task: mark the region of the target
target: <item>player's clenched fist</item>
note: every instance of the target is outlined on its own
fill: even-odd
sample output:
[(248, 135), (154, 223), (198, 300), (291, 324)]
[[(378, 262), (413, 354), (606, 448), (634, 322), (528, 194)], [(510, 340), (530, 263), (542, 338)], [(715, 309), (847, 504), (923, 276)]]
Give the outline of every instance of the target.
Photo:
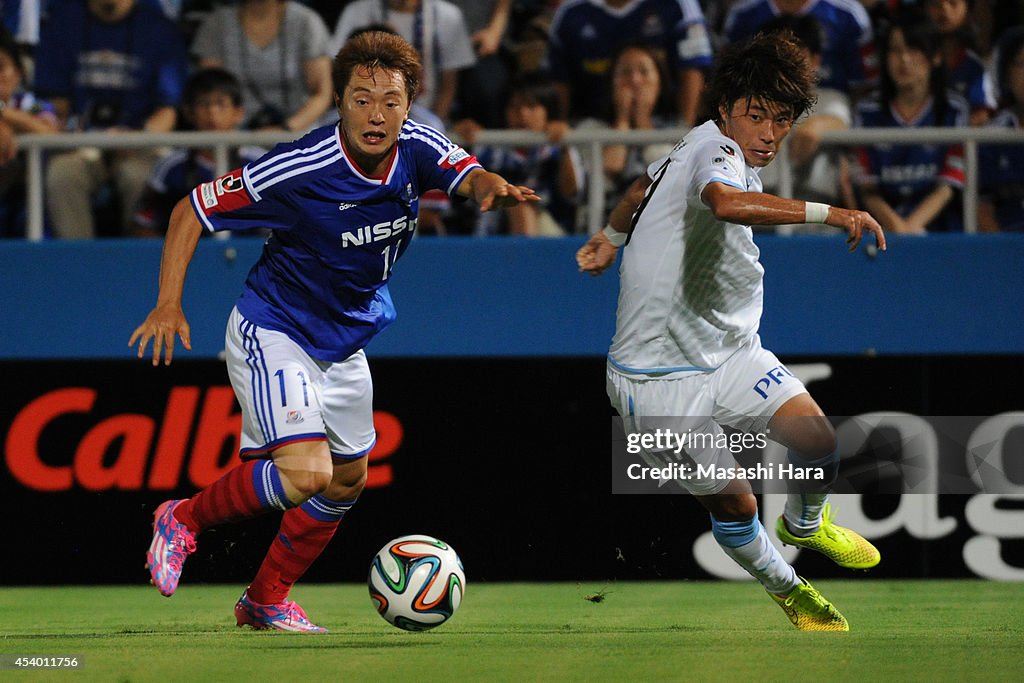
[(615, 260), (617, 249), (602, 232), (598, 232), (589, 239), (576, 253), (576, 259), (580, 272), (585, 272), (595, 276), (602, 274)]

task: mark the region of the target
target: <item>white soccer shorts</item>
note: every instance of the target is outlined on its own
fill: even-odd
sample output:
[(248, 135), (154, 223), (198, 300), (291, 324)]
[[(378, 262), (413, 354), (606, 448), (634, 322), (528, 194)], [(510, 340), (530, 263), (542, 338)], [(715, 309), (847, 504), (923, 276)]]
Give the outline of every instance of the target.
[(326, 438), (332, 456), (337, 460), (352, 460), (366, 455), (373, 446), (376, 436), (373, 424), (372, 381), (365, 355), (362, 349), (340, 363), (315, 360), (285, 334), (257, 326), (245, 318), (234, 308), (229, 318), (225, 339), (228, 374), (236, 396), (242, 409), (241, 456), (245, 458), (265, 457), (276, 448), (289, 443)]
[[(712, 372), (700, 372), (674, 379), (660, 379), (622, 374), (609, 363), (607, 367), (607, 391), (612, 405), (624, 420), (626, 432), (651, 432), (660, 428), (668, 428), (680, 435), (689, 432), (715, 437), (723, 433), (722, 424), (753, 434), (764, 433), (771, 418), (786, 401), (806, 391), (804, 385), (779, 360), (774, 354), (761, 346), (759, 336), (755, 336)], [(736, 467), (736, 463), (728, 449), (710, 448), (688, 450), (686, 454), (696, 464)], [(681, 482), (693, 495), (713, 495), (729, 484), (729, 480), (693, 478)], [(670, 452), (652, 453), (644, 452), (644, 459), (650, 466), (662, 466), (677, 458)]]

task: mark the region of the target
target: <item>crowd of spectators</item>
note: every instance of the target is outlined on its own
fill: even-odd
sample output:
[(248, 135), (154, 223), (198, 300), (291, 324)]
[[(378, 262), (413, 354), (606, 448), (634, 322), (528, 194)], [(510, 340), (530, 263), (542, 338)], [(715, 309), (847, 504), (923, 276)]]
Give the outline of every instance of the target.
[[(994, 126), (1019, 130), (1024, 110), (1024, 7), (1006, 0), (230, 0), (2, 0), (0, 8), (0, 236), (25, 235), (25, 167), (17, 143), (19, 134), (67, 131), (281, 130), (298, 134), (335, 120), (330, 77), (331, 56), (356, 32), (370, 28), (397, 32), (420, 52), (425, 71), (411, 118), (455, 135), (496, 170), (542, 190), (544, 204), (487, 222), (442, 198), (423, 198), (422, 233), (558, 235), (593, 231), (585, 212), (590, 150), (566, 146), (566, 131), (593, 129), (623, 131), (689, 127), (705, 119), (700, 98), (705, 73), (720, 47), (762, 31), (789, 31), (805, 47), (819, 74), (818, 102), (788, 140), (794, 197), (870, 210), (890, 232), (960, 231), (963, 149), (958, 145), (879, 145), (850, 150), (820, 146), (824, 132), (850, 127)], [(211, 151), (178, 149), (109, 150), (85, 147), (47, 154), (45, 172), (46, 235), (55, 238), (162, 235), (170, 205), (215, 172)], [(981, 145), (979, 229), (1024, 231), (1024, 147)], [(609, 144), (599, 164), (609, 209), (626, 186), (669, 146)], [(504, 127), (543, 133), (549, 142), (539, 147), (485, 148), (476, 143), (479, 132)], [(777, 192), (781, 179), (771, 166), (763, 174), (766, 189)], [(238, 149), (231, 162), (244, 164), (262, 150)]]

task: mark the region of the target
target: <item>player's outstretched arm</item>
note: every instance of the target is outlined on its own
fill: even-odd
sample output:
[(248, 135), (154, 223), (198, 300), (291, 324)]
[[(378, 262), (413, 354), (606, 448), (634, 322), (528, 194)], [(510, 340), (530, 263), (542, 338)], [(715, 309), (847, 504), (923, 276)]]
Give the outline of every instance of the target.
[(624, 196), (611, 212), (608, 225), (589, 239), (576, 253), (576, 259), (579, 270), (597, 276), (603, 273), (615, 260), (618, 248), (625, 240), (630, 227), (631, 218), (641, 203), (647, 188), (653, 182), (645, 173), (631, 185)]
[(499, 175), (485, 170), (480, 167), (469, 172), (457, 189), (457, 193), (463, 196), (471, 198), (479, 204), (481, 212), (496, 210), (513, 206), (520, 203), (537, 201), (541, 200), (532, 188), (512, 184)]
[(189, 198), (185, 196), (173, 209), (162, 254), (159, 278), (159, 291), (156, 305), (141, 325), (136, 328), (129, 339), (128, 346), (134, 346), (138, 340), (138, 357), (142, 359), (151, 338), (153, 342), (152, 365), (157, 366), (163, 353), (165, 366), (172, 362), (176, 335), (180, 337), (183, 347), (191, 351), (190, 329), (181, 306), (185, 276), (203, 228), (191, 207)]
[(825, 224), (843, 229), (848, 235), (847, 242), (851, 251), (855, 251), (865, 231), (874, 234), (878, 247), (882, 250), (887, 249), (884, 232), (876, 220), (866, 212), (799, 200), (779, 197), (771, 194), (758, 192), (747, 192), (721, 182), (710, 182), (701, 193), (702, 200), (711, 210), (717, 219), (740, 225), (777, 225), (801, 223)]

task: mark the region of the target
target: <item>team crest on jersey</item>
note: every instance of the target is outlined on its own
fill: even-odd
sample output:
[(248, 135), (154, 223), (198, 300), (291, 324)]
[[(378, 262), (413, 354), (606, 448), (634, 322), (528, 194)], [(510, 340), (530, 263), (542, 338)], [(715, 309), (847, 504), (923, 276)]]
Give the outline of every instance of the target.
[(212, 181), (203, 183), (195, 190), (195, 195), (204, 212), (207, 216), (217, 213), (235, 210), (253, 202), (245, 190), (241, 169), (236, 169)]
[(720, 145), (720, 149), (729, 156), (735, 156), (735, 150), (731, 146), (727, 145)]
[(295, 424), (303, 422), (304, 420), (302, 413), (299, 411), (292, 410), (287, 412), (286, 419), (287, 424)]
[(231, 173), (216, 180), (216, 194), (219, 196), (232, 192), (236, 192), (243, 189), (243, 182), (240, 174)]

